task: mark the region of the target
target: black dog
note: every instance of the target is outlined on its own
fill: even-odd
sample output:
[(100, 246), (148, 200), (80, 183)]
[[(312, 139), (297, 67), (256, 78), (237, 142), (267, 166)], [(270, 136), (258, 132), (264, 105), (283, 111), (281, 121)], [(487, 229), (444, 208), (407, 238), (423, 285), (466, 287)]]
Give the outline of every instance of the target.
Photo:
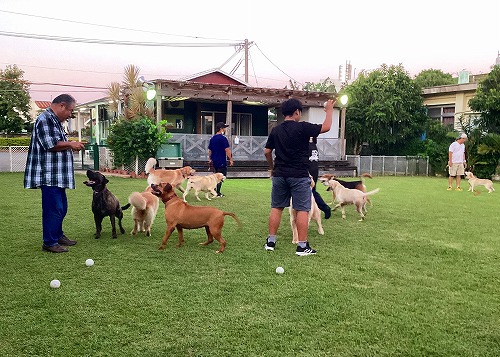
[(118, 200), (106, 187), (106, 185), (109, 181), (104, 175), (97, 171), (87, 170), (86, 174), (89, 180), (83, 183), (93, 189), (92, 210), (94, 217), (96, 228), (95, 239), (100, 238), (102, 229), (102, 219), (109, 215), (112, 227), (112, 237), (117, 239), (117, 235), (115, 223), (115, 217), (117, 218), (121, 234), (126, 233), (122, 225), (123, 211), (130, 207), (130, 204), (121, 207)]

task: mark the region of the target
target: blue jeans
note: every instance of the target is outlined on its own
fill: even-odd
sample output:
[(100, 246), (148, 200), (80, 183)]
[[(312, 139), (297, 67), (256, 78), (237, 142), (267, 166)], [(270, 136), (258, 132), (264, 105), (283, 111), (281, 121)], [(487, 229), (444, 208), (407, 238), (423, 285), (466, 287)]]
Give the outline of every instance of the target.
[(41, 186), (42, 196), (42, 218), (43, 240), (44, 245), (51, 246), (58, 244), (58, 241), (63, 235), (62, 223), (67, 213), (68, 206), (66, 192), (64, 188), (49, 186)]

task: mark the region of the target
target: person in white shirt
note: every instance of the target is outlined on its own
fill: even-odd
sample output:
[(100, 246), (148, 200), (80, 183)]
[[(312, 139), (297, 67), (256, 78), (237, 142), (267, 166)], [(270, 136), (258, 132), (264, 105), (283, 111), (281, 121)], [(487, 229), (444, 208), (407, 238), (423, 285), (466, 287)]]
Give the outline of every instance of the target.
[(449, 171), (448, 186), (447, 190), (452, 190), (453, 177), (456, 181), (456, 191), (462, 191), (460, 186), (461, 178), (465, 173), (466, 162), (465, 151), (465, 144), (464, 144), (467, 139), (467, 135), (463, 132), (449, 147), (448, 158), (448, 167)]

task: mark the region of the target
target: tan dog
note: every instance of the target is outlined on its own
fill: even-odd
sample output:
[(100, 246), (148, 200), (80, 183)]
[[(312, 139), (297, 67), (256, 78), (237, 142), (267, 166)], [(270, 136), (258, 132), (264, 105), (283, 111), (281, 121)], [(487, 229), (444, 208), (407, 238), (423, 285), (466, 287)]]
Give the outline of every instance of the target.
[(134, 222), (134, 227), (130, 234), (135, 235), (138, 231), (145, 232), (146, 236), (151, 236), (151, 226), (156, 216), (159, 204), (159, 198), (151, 193), (152, 190), (149, 186), (144, 192), (134, 192), (130, 194), (128, 201), (132, 206), (132, 215)]
[[(320, 235), (324, 235), (324, 231), (321, 220), (321, 211), (318, 206), (314, 198), (314, 194), (311, 194), (311, 208), (308, 214), (308, 224), (310, 224), (310, 221), (313, 220), (317, 223), (318, 227), (318, 232)], [(290, 221), (292, 232), (293, 237), (292, 242), (294, 244), (298, 244), (298, 234), (296, 224), (296, 218), (297, 212), (292, 206), (292, 200), (290, 200), (289, 212), (290, 214)], [(311, 189), (315, 184), (311, 178)]]
[(178, 242), (177, 247), (181, 247), (184, 241), (183, 234), (183, 229), (205, 228), (208, 237), (207, 241), (199, 244), (207, 245), (213, 242), (214, 238), (218, 241), (220, 245), (216, 253), (221, 253), (225, 250), (226, 243), (221, 234), (224, 223), (224, 217), (228, 215), (234, 218), (241, 228), (241, 223), (234, 213), (226, 212), (220, 210), (214, 207), (200, 206), (192, 206), (185, 202), (175, 194), (173, 187), (170, 183), (156, 185), (151, 183), (152, 192), (161, 199), (165, 206), (165, 216), (167, 227), (166, 232), (162, 240), (159, 250), (163, 250), (170, 236), (176, 228), (178, 232)]
[(333, 191), (335, 195), (335, 200), (338, 204), (333, 207), (333, 212), (339, 207), (341, 207), (342, 213), (342, 218), (345, 219), (346, 218), (344, 205), (354, 204), (358, 213), (359, 213), (361, 217), (360, 221), (363, 221), (365, 217), (366, 209), (367, 196), (372, 195), (380, 191), (378, 188), (374, 190), (367, 192), (363, 192), (357, 189), (350, 189), (346, 188), (336, 180), (332, 179), (333, 180), (328, 181), (328, 185)]
[(145, 166), (145, 171), (148, 175), (147, 181), (149, 185), (153, 184), (159, 184), (162, 182), (166, 183), (167, 182), (182, 192), (185, 192), (181, 185), (185, 179), (197, 172), (189, 166), (185, 166), (181, 168), (177, 169), (154, 169), (157, 162), (155, 158), (149, 158)]
[[(483, 185), (488, 191), (488, 193), (495, 191), (492, 180), (486, 179), (481, 179), (476, 177), (472, 172), (468, 171), (465, 172), (466, 179), (467, 179), (469, 184), (469, 188), (468, 191), (470, 191), (474, 192), (474, 190), (475, 186), (479, 186)], [(475, 191), (478, 193), (479, 195), (479, 191)]]
[(217, 184), (225, 180), (227, 178), (221, 173), (215, 173), (210, 175), (202, 176), (190, 176), (188, 179), (185, 191), (183, 194), (183, 199), (186, 203), (186, 197), (190, 190), (193, 189), (195, 190), (195, 195), (198, 201), (202, 201), (201, 200), (198, 195), (200, 191), (205, 192), (205, 196), (208, 200), (212, 200), (209, 197), (209, 193), (212, 193), (212, 197), (216, 197), (217, 193), (215, 190)]
[[(347, 181), (341, 180), (337, 178), (332, 174), (327, 173), (320, 176), (318, 180), (326, 186), (328, 186), (328, 181), (333, 179), (337, 181), (342, 184), (345, 188), (353, 189), (357, 189), (363, 192), (366, 192), (366, 187), (363, 180), (364, 177), (372, 178), (372, 175), (365, 173), (360, 176), (361, 178), (360, 180), (352, 181)], [(327, 192), (328, 190), (332, 191), (332, 196), (333, 198), (331, 204), (335, 203), (335, 193), (328, 187)], [(371, 201), (368, 196), (366, 201), (372, 205)]]

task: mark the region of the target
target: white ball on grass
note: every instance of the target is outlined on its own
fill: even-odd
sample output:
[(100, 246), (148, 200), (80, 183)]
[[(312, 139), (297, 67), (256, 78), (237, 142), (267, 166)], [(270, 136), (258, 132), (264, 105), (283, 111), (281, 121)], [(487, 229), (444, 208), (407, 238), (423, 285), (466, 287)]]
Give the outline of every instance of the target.
[(86, 258), (85, 265), (89, 267), (94, 265), (94, 263), (93, 259), (89, 259), (91, 258), (87, 259)]
[(283, 274), (284, 272), (284, 268), (282, 267), (277, 267), (276, 269), (276, 273), (279, 274)]
[(50, 287), (53, 288), (59, 288), (61, 284), (59, 280), (55, 279), (50, 282)]

